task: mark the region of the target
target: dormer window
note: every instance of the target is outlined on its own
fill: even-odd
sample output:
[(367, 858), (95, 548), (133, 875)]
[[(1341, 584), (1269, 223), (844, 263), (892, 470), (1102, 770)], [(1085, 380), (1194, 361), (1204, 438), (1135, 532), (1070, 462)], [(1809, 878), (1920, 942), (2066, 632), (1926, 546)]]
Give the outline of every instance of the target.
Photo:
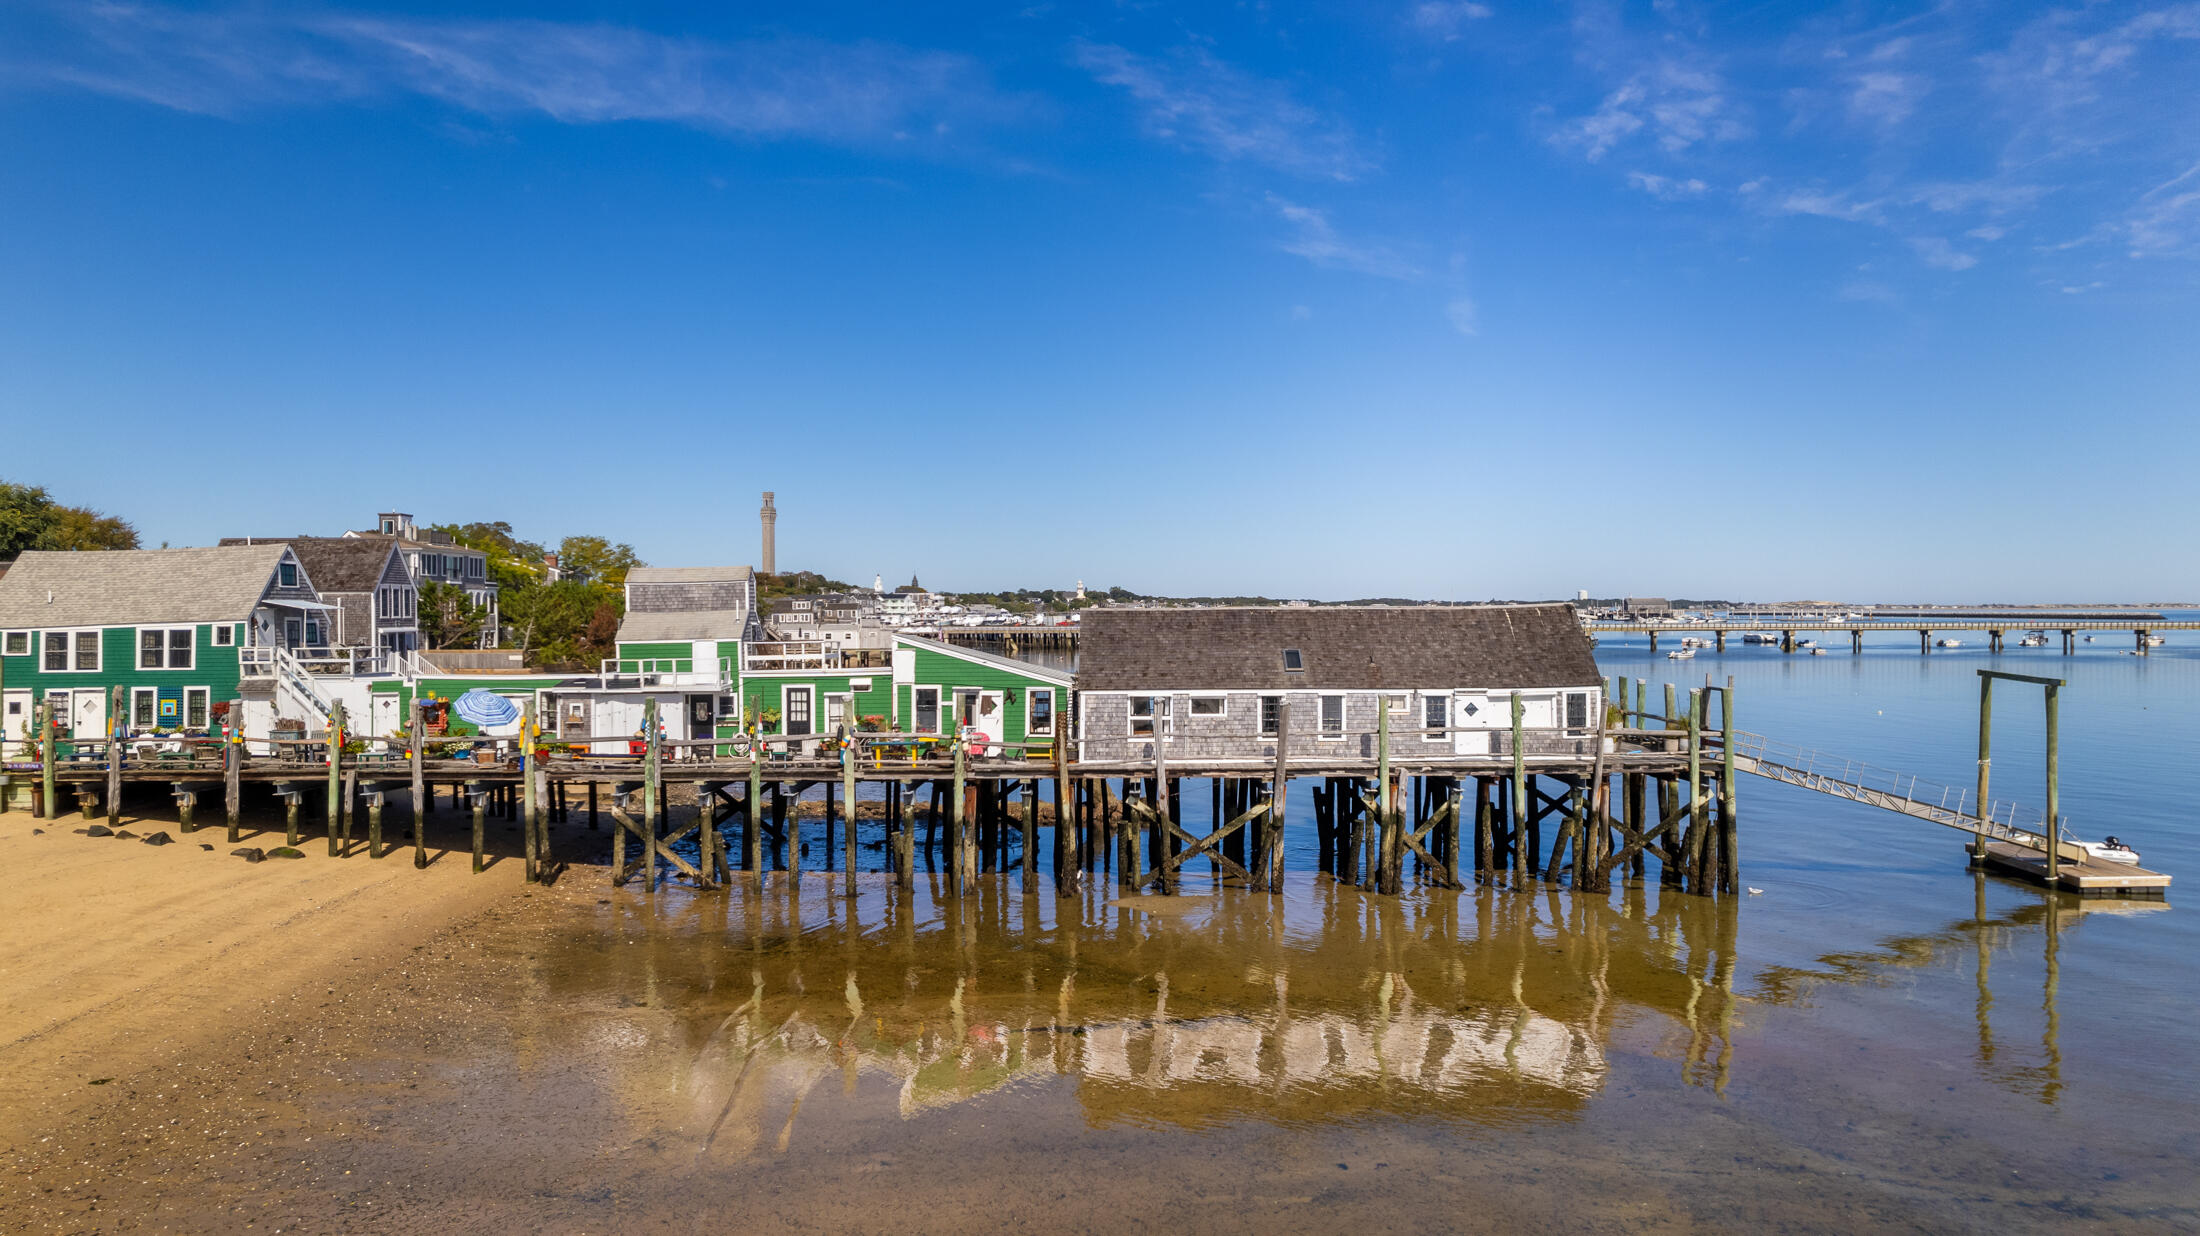
[(298, 568), (296, 564), (291, 562), (284, 562), (278, 566), (278, 577), (280, 586), (287, 588), (293, 588), (298, 586)]
[(1303, 672), (1304, 667), (1301, 649), (1283, 649), (1282, 656), (1284, 669), (1288, 672)]

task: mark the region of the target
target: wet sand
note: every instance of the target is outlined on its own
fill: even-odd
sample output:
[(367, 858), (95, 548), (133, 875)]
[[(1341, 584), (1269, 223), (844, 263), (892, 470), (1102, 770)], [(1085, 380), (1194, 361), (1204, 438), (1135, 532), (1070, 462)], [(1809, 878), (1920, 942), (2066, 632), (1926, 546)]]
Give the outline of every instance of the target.
[[(1238, 893), (1119, 901), (1105, 889), (1065, 908), (996, 879), (967, 904), (863, 877), (852, 903), (835, 875), (712, 894), (609, 888), (601, 867), (576, 866), (550, 889), (527, 889), (513, 860), (476, 879), (457, 854), (420, 873), (404, 858), (247, 863), (216, 851), (89, 838), (0, 815), (9, 938), (0, 947), (0, 1230), (21, 1231), (1092, 1231), (1191, 1226), (1200, 1230), (1845, 1230), (1892, 1224), (1928, 1231), (2027, 1230), (2081, 1221), (2130, 1230), (2190, 1230), (2190, 1128), (2123, 1128), (2077, 1085), (2045, 1107), (2029, 1073), (1946, 1053), (1936, 1013), (1893, 993), (1969, 948), (1968, 934), (1897, 940), (1806, 969), (1748, 968), (1736, 952), (1739, 905), (1632, 890), (1609, 901), (1540, 891), (1372, 899), (1301, 874), (1281, 900)], [(1986, 925), (2001, 938), (2035, 923), (2023, 906)]]

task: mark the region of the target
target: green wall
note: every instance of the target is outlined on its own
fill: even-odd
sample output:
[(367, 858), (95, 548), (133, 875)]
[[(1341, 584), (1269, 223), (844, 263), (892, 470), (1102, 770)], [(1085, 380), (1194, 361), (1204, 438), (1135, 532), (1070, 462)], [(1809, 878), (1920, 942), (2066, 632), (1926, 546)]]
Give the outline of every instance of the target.
[(242, 624), (196, 624), (193, 670), (137, 670), (137, 629), (133, 627), (107, 627), (101, 633), (101, 669), (91, 672), (47, 672), (41, 669), (41, 631), (31, 631), (31, 654), (20, 656), (0, 655), (0, 690), (32, 690), (41, 702), (49, 690), (109, 689), (118, 685), (128, 688), (152, 687), (180, 696), (183, 687), (208, 687), (210, 703), (232, 700), (238, 696), (240, 677), (237, 645), (218, 647), (211, 642), (214, 625), (230, 625), (236, 642), (244, 639)]
[(1006, 732), (991, 735), (1003, 742), (1031, 742), (1027, 728), (1030, 689), (1052, 690), (1058, 734), (1061, 716), (1068, 705), (1070, 688), (1046, 679), (999, 666), (962, 659), (924, 647), (916, 647), (910, 684), (899, 686), (895, 714), (898, 729), (906, 730), (914, 725), (914, 687), (935, 686), (941, 688), (942, 726), (951, 726), (954, 688), (1012, 691), (1016, 698), (1003, 704)]
[[(871, 690), (854, 694), (853, 705), (856, 719), (866, 715), (891, 716), (892, 674), (889, 669), (848, 673), (752, 675), (743, 678), (740, 689), (744, 710), (752, 708), (761, 713), (765, 707), (781, 707), (781, 688), (788, 685), (809, 686), (814, 689), (813, 731), (821, 733), (825, 724), (824, 695), (848, 693), (851, 678), (869, 678), (873, 684)], [(769, 729), (771, 733), (784, 733), (783, 717), (779, 725)], [(731, 736), (731, 728), (721, 726), (721, 736)]]

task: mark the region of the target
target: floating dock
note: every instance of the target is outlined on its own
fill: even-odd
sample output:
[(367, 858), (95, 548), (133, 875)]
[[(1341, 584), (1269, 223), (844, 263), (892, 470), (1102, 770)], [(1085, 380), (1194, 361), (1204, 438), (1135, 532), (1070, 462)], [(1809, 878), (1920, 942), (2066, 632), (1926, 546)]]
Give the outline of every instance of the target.
[[(2171, 876), (2131, 864), (2107, 862), (2090, 856), (2073, 859), (2066, 848), (2055, 883), (2057, 887), (2089, 897), (2158, 897), (2166, 895)], [(1981, 861), (1988, 869), (2022, 878), (2044, 886), (2049, 884), (2045, 854), (2040, 850), (1992, 841), (1985, 846)]]

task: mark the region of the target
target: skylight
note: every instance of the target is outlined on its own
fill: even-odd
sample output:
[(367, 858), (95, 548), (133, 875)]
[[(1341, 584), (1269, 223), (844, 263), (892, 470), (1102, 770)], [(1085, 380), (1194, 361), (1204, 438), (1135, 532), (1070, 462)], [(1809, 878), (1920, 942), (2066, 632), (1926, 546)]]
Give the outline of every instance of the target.
[(1301, 649), (1284, 649), (1282, 654), (1284, 669), (1290, 672), (1301, 672), (1304, 668)]

